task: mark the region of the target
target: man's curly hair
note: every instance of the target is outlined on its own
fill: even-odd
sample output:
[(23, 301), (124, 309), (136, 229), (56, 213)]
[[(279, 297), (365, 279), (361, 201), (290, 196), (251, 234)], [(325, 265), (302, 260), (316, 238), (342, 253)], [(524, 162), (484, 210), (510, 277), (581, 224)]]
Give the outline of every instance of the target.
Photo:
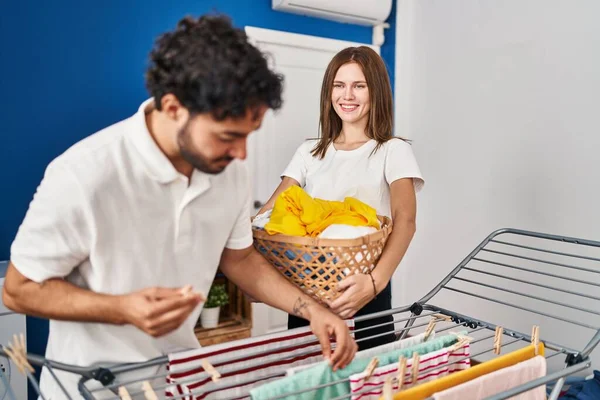
[(171, 93), (193, 114), (210, 112), (218, 120), (241, 117), (249, 110), (265, 105), (272, 109), (280, 109), (282, 102), (282, 76), (270, 70), (265, 57), (257, 48), (250, 44), (244, 31), (233, 27), (229, 18), (225, 16), (211, 15), (198, 18), (186, 17), (179, 21), (174, 31), (165, 33), (158, 38), (150, 55), (151, 64), (146, 73), (146, 87), (155, 100), (156, 107), (160, 110), (160, 100), (165, 95)]

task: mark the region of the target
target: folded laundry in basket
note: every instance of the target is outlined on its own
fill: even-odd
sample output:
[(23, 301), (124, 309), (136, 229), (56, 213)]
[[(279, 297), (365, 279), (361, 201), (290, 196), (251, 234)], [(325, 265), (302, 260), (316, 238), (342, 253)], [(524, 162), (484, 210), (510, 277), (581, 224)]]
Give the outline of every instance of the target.
[[(376, 227), (368, 226), (356, 226), (344, 224), (333, 224), (325, 228), (318, 237), (326, 239), (353, 239), (368, 235), (377, 231)], [(265, 226), (270, 220), (272, 209), (264, 212), (256, 216), (252, 221), (252, 227), (264, 230)]]
[(252, 221), (252, 226), (260, 229), (264, 229), (264, 226), (269, 222), (272, 211), (273, 210), (269, 210), (267, 211), (262, 213), (256, 216)]
[(295, 236), (308, 236), (315, 237), (322, 233), (329, 225), (340, 224), (354, 226), (370, 226), (376, 229), (380, 229), (380, 224), (375, 209), (357, 199), (349, 197), (345, 198), (343, 202), (337, 201), (329, 201), (310, 197), (301, 187), (291, 186), (279, 195), (275, 202), (269, 222), (263, 228), (270, 234), (283, 234)]
[(325, 229), (318, 237), (326, 239), (352, 239), (357, 238), (368, 235), (377, 231), (377, 229), (371, 226), (354, 226), (343, 224), (332, 224)]

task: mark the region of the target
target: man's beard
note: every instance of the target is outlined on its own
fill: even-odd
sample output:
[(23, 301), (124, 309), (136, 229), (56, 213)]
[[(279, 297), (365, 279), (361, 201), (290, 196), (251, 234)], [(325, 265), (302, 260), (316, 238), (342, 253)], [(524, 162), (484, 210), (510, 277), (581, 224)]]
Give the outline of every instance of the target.
[[(202, 172), (210, 174), (218, 174), (222, 172), (233, 159), (234, 157), (226, 156), (215, 159), (209, 159), (192, 150), (191, 139), (191, 135), (189, 129), (189, 121), (181, 130), (178, 135), (178, 144), (182, 158), (196, 169)], [(219, 164), (225, 161), (229, 162), (226, 164)]]

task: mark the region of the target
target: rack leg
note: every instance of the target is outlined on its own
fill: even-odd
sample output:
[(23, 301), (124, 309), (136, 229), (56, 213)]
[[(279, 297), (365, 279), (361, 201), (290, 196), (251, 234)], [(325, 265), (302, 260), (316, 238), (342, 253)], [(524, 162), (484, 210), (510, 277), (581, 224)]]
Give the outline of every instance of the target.
[(17, 400), (8, 380), (2, 371), (1, 369), (0, 371), (0, 381), (2, 381), (2, 383), (5, 389), (4, 396), (8, 396), (8, 400)]
[(563, 377), (558, 380), (555, 385), (549, 397), (548, 396), (548, 400), (557, 400), (560, 394), (560, 392), (565, 382), (565, 378)]
[(405, 339), (407, 335), (410, 330), (409, 328), (411, 328), (414, 324), (416, 320), (415, 316), (417, 316), (413, 313), (411, 313), (411, 317), (410, 318), (406, 323), (404, 329), (400, 335), (399, 340)]

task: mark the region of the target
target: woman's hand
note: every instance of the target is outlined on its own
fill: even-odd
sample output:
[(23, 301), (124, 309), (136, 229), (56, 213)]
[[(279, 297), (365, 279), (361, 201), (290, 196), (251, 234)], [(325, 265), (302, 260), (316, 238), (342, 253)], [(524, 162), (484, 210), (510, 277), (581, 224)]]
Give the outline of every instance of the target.
[(375, 297), (375, 295), (371, 278), (368, 274), (357, 274), (346, 278), (338, 283), (338, 291), (343, 291), (342, 295), (332, 302), (328, 302), (332, 311), (343, 319), (347, 319), (352, 317), (361, 309)]

